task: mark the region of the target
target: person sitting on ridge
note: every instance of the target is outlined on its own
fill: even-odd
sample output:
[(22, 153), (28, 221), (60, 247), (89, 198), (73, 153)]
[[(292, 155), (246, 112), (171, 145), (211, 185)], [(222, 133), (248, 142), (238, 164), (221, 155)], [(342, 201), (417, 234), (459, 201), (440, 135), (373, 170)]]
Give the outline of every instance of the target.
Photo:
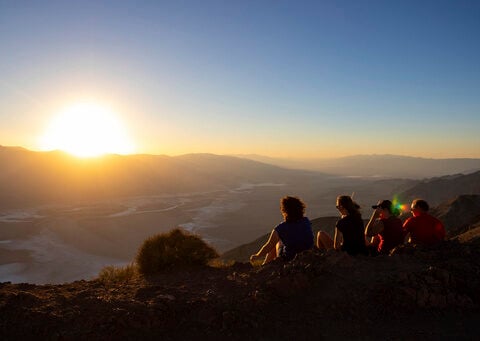
[(260, 258), (264, 257), (263, 265), (279, 257), (287, 261), (292, 260), (296, 254), (309, 249), (312, 249), (314, 244), (313, 239), (314, 238), (310, 220), (304, 216), (306, 206), (298, 197), (287, 196), (281, 199), (280, 209), (285, 221), (275, 227), (271, 233), (268, 240), (256, 254), (251, 255), (250, 259), (251, 263)]
[(397, 217), (397, 213), (391, 201), (389, 200), (382, 200), (377, 203), (379, 204), (371, 206), (374, 210), (370, 219), (365, 229), (365, 235), (367, 238), (368, 249), (372, 255), (387, 254), (395, 247), (404, 243), (405, 235), (402, 225), (402, 221)]
[(335, 249), (344, 251), (351, 255), (363, 254), (367, 255), (364, 232), (364, 224), (359, 210), (360, 206), (354, 202), (350, 196), (342, 195), (337, 197), (336, 207), (339, 211), (341, 215), (341, 219), (336, 224), (335, 231), (335, 235), (333, 240), (326, 232), (322, 231), (318, 232), (317, 237), (317, 247), (320, 249)]
[(445, 228), (442, 222), (428, 213), (429, 207), (428, 203), (424, 200), (420, 199), (414, 199), (411, 205), (411, 212), (413, 216), (407, 219), (403, 225), (404, 231), (410, 236), (409, 241), (411, 243), (429, 246), (437, 244), (444, 240), (446, 233)]

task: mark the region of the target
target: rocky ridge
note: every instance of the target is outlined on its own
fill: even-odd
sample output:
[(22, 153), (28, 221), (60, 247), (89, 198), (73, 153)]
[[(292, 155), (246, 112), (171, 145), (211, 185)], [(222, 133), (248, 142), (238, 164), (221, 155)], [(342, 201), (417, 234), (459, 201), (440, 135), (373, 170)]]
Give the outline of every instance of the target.
[(323, 252), (316, 250), (302, 253), (289, 263), (278, 261), (257, 269), (246, 263), (237, 263), (229, 267), (181, 269), (149, 278), (139, 278), (124, 282), (80, 281), (62, 285), (0, 284), (0, 337), (4, 340), (36, 338), (45, 339), (100, 339), (104, 340), (149, 338), (172, 339), (289, 339), (333, 338), (364, 339), (471, 339), (478, 335), (480, 311), (480, 248), (478, 242), (461, 243), (457, 241), (449, 241), (437, 247), (427, 249), (414, 246), (403, 246), (394, 250), (390, 256), (368, 257), (361, 256), (355, 257), (337, 251)]

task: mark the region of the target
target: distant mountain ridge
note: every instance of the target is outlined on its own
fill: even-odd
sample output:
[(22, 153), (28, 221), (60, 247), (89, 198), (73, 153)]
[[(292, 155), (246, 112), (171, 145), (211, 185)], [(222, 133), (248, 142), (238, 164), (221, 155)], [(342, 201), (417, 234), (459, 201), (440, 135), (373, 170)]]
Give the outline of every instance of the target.
[(299, 177), (323, 177), (320, 173), (287, 169), (254, 161), (234, 157), (209, 154), (191, 154), (174, 157), (158, 155), (107, 155), (99, 158), (81, 159), (59, 151), (45, 152), (35, 152), (21, 148), (0, 146), (0, 208), (18, 207), (55, 202), (89, 201), (115, 197), (119, 197), (222, 190), (238, 186), (244, 183), (283, 183)]
[(385, 154), (386, 155), (357, 155), (337, 158), (315, 159), (295, 159), (275, 158), (249, 154), (250, 155), (236, 155), (244, 158), (267, 163), (287, 168), (304, 169), (319, 171), (336, 175), (353, 176), (367, 176), (413, 178), (428, 178), (458, 173), (463, 173), (465, 174), (480, 170), (480, 159), (476, 158), (457, 158), (435, 159)]

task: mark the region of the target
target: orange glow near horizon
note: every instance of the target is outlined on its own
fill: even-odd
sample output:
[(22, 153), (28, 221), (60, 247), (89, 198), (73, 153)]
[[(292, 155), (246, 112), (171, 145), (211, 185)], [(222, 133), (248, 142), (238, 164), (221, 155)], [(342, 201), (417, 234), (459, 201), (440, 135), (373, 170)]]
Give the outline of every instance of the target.
[(97, 104), (87, 103), (80, 103), (65, 109), (53, 118), (40, 140), (40, 148), (43, 150), (62, 150), (79, 157), (95, 157), (110, 153), (117, 154), (131, 154), (135, 152), (134, 144), (128, 136), (122, 123), (118, 117), (110, 110)]

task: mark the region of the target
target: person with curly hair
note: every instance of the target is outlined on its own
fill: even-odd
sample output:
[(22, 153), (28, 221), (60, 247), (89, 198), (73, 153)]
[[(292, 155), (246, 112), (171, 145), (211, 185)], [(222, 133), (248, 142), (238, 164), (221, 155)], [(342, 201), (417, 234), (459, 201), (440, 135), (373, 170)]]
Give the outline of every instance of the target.
[(264, 257), (263, 265), (277, 258), (280, 258), (286, 261), (292, 260), (299, 252), (314, 248), (314, 238), (310, 220), (304, 216), (306, 205), (298, 197), (286, 196), (280, 200), (280, 208), (284, 221), (275, 227), (272, 231), (266, 243), (261, 247), (259, 251), (250, 257), (251, 262)]

